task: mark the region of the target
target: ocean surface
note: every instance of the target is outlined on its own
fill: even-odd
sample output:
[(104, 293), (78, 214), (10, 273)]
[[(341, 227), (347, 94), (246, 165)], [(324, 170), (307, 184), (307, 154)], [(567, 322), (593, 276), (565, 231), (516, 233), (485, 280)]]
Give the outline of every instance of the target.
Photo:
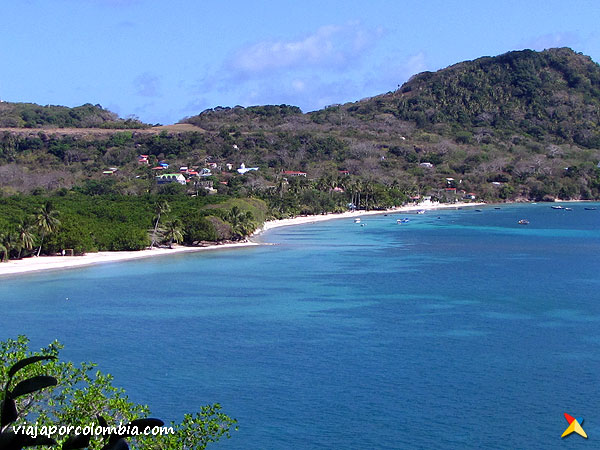
[[(26, 333), (36, 349), (57, 338), (64, 344), (63, 359), (98, 362), (100, 369), (115, 375), (115, 384), (124, 387), (132, 400), (149, 404), (155, 417), (174, 421), (208, 403), (221, 403), (225, 412), (239, 421), (239, 432), (210, 448), (235, 449), (317, 449), (600, 448), (600, 204), (573, 203), (570, 211), (552, 209), (547, 204), (473, 208), (363, 217), (362, 225), (346, 219), (272, 230), (260, 238), (275, 245), (172, 256), (12, 278), (0, 278), (0, 340)], [(582, 418), (588, 441), (577, 435), (559, 438), (567, 427), (564, 412)], [(410, 217), (407, 224), (396, 224), (399, 217)], [(529, 219), (530, 225), (517, 225), (518, 219)]]

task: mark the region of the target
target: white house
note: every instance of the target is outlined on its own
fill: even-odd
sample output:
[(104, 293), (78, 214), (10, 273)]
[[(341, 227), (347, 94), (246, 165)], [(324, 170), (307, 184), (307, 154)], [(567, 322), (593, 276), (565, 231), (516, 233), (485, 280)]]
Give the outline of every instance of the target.
[(247, 168), (246, 167), (244, 163), (241, 163), (240, 168), (237, 169), (237, 172), (241, 174), (244, 174), (250, 171), (258, 171), (259, 167)]
[(182, 174), (178, 173), (179, 174), (164, 174), (157, 176), (156, 175), (157, 184), (161, 184), (178, 183), (182, 185), (186, 185), (186, 179)]

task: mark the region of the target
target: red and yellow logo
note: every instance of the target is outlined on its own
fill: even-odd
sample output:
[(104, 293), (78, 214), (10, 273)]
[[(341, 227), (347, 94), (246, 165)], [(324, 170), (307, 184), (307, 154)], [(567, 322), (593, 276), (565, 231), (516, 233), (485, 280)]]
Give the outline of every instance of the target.
[(563, 433), (561, 437), (562, 438), (566, 437), (574, 432), (587, 439), (588, 437), (581, 425), (584, 419), (580, 418), (575, 419), (575, 418), (564, 412), (564, 415), (569, 424), (567, 428)]

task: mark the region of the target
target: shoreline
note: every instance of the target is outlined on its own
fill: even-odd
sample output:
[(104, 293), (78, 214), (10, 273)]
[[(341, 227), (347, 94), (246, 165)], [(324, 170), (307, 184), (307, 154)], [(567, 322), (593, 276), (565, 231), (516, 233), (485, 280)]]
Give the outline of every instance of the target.
[(111, 252), (105, 251), (94, 253), (88, 253), (82, 256), (50, 256), (30, 257), (19, 260), (12, 260), (0, 263), (0, 280), (13, 276), (24, 275), (43, 271), (60, 270), (84, 267), (99, 264), (127, 261), (153, 257), (174, 255), (184, 253), (209, 251), (265, 245), (265, 243), (252, 240), (265, 232), (279, 227), (299, 225), (346, 218), (354, 218), (373, 215), (390, 214), (423, 210), (450, 209), (462, 207), (471, 207), (487, 205), (484, 203), (462, 203), (444, 204), (412, 205), (385, 210), (369, 211), (359, 211), (309, 216), (300, 216), (293, 218), (268, 221), (251, 235), (247, 241), (223, 244), (216, 244), (203, 247), (188, 247), (178, 246), (171, 249), (165, 248), (158, 248), (136, 251)]

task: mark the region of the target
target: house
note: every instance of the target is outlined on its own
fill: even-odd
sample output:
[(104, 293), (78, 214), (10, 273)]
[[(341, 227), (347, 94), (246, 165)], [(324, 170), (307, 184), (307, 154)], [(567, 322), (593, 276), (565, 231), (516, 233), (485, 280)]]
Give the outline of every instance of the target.
[(168, 168), (169, 166), (169, 164), (164, 161), (161, 161), (157, 164), (160, 166), (164, 168)]
[(202, 177), (207, 177), (212, 175), (212, 174), (211, 170), (207, 168), (203, 168), (199, 173), (199, 176)]
[(209, 162), (208, 164), (207, 162), (207, 166), (211, 169), (217, 169), (218, 167), (217, 163), (213, 162)]
[(307, 175), (307, 173), (299, 171), (282, 171), (283, 175), (289, 176), (300, 177), (298, 176), (306, 177)]
[(331, 190), (333, 192), (340, 193), (344, 193), (344, 189), (343, 189), (339, 187), (336, 187)]
[(231, 171), (233, 167), (234, 166), (230, 163), (226, 163), (225, 165), (227, 169), (227, 170)]
[(162, 185), (160, 184), (178, 183), (182, 185), (186, 185), (186, 179), (182, 174), (178, 173), (176, 174), (164, 174), (157, 176), (156, 175), (157, 184)]
[(474, 193), (468, 193), (463, 197), (466, 199), (475, 200), (476, 198), (476, 194)]
[(424, 163), (420, 163), (419, 166), (426, 168), (432, 168), (434, 167), (432, 163), (426, 162), (422, 162)]
[(237, 172), (241, 174), (244, 174), (250, 171), (258, 171), (259, 168), (257, 167), (250, 168), (246, 168), (244, 163), (241, 163), (240, 168), (237, 169)]
[(142, 164), (147, 165), (149, 164), (148, 159), (149, 155), (139, 155), (138, 158), (138, 164)]
[(339, 174), (341, 175), (348, 176), (350, 175), (350, 172), (347, 170), (339, 170)]
[(187, 166), (184, 166), (180, 167), (179, 171), (182, 173), (186, 173), (188, 172), (188, 168)]

